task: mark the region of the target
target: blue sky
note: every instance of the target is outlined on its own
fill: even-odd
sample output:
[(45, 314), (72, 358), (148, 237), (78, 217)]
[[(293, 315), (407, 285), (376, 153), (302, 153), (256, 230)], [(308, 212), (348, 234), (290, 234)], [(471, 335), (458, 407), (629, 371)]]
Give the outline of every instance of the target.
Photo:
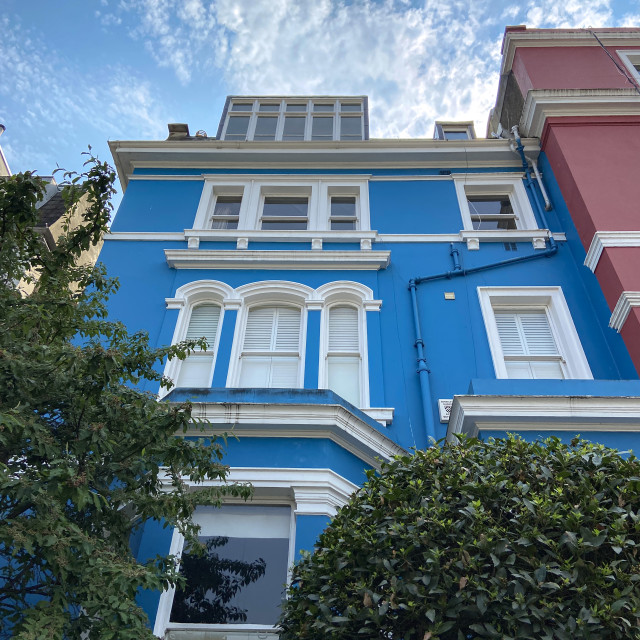
[(192, 132), (202, 129), (214, 136), (226, 94), (367, 94), (370, 98), (371, 137), (432, 137), (434, 119), (475, 119), (477, 133), (484, 135), (487, 117), (496, 95), (502, 34), (507, 24), (526, 24), (531, 27), (640, 26), (640, 0), (378, 0), (58, 0), (2, 0), (0, 48), (0, 120), (7, 128), (0, 141), (12, 172), (35, 169), (48, 176), (57, 165), (78, 171), (88, 144), (103, 159), (111, 160), (106, 140), (166, 139), (168, 122), (187, 122)]

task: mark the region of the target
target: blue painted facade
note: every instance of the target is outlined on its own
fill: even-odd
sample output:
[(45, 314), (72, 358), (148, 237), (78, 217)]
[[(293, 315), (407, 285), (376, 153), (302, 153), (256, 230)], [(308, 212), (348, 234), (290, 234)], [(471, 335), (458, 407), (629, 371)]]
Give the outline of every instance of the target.
[[(462, 430), (485, 437), (515, 430), (528, 438), (551, 435), (570, 440), (576, 433), (623, 450), (640, 448), (636, 400), (640, 393), (640, 383), (621, 336), (608, 327), (610, 313), (593, 273), (583, 266), (585, 254), (544, 154), (537, 158), (553, 208), (544, 213), (558, 245), (556, 254), (466, 275), (417, 284), (417, 302), (428, 373), (429, 397), (423, 395), (417, 371), (416, 332), (409, 282), (454, 269), (453, 248), (457, 249), (460, 268), (466, 270), (515, 257), (545, 253), (550, 241), (535, 249), (531, 239), (542, 226), (532, 193), (526, 191), (538, 229), (499, 230), (474, 248), (472, 227), (466, 236), (456, 180), (484, 174), (525, 180), (520, 158), (505, 141), (388, 141), (336, 142), (328, 153), (321, 143), (230, 143), (187, 138), (149, 144), (137, 152), (121, 150), (133, 144), (111, 144), (125, 193), (101, 255), (110, 275), (120, 278), (120, 291), (110, 300), (110, 318), (121, 320), (133, 331), (146, 330), (155, 346), (172, 342), (185, 310), (196, 304), (186, 297), (176, 304), (181, 288), (199, 281), (222, 283), (237, 299), (232, 305), (210, 298), (225, 309), (218, 331), (215, 365), (209, 387), (175, 389), (165, 400), (191, 399), (212, 417), (212, 433), (233, 429), (239, 439), (230, 439), (226, 461), (242, 477), (247, 469), (260, 478), (258, 496), (277, 497), (293, 507), (292, 557), (309, 548), (340, 502), (340, 490), (327, 489), (327, 477), (346, 486), (360, 484), (378, 458), (429, 445), (426, 417), (431, 416), (437, 440), (452, 434), (454, 418)], [(243, 286), (264, 282), (294, 282), (316, 293), (333, 282), (359, 283), (372, 293), (361, 305), (367, 342), (359, 358), (368, 368), (368, 404), (356, 407), (326, 387), (322, 374), (324, 317), (332, 299), (313, 292), (302, 306), (302, 372), (297, 389), (240, 389), (230, 384), (244, 332), (242, 316), (251, 305), (287, 305), (286, 287), (272, 299), (243, 297)], [(351, 231), (283, 231), (280, 236), (259, 231), (259, 210), (252, 229), (193, 229), (209, 178), (214, 176), (220, 186), (236, 177), (268, 183), (270, 177), (325, 181), (357, 175), (360, 204), (368, 198), (369, 226)], [(499, 379), (478, 288), (501, 288), (499, 306), (510, 309), (510, 290), (524, 292), (524, 302), (514, 299), (515, 309), (543, 309), (556, 303), (535, 298), (539, 287), (560, 294), (575, 326), (575, 335), (562, 326), (553, 328), (564, 359), (579, 358), (572, 352), (576, 335), (592, 377), (587, 379)], [(171, 551), (172, 532), (150, 524), (136, 541), (140, 559)], [(332, 251), (365, 257), (372, 252), (389, 252), (387, 262), (377, 267), (315, 264), (316, 256)], [(146, 593), (140, 599), (160, 636), (171, 626), (159, 595)], [(265, 268), (268, 251), (299, 252), (301, 262), (291, 259)], [(188, 267), (170, 267), (165, 250), (185, 250)], [(453, 400), (450, 424), (441, 421), (438, 400)], [(296, 488), (298, 482), (317, 484), (320, 496), (310, 497)], [(221, 252), (215, 267), (198, 260), (207, 252)], [(527, 155), (538, 154), (537, 140), (524, 140)], [(239, 237), (248, 239), (247, 249), (237, 248)], [(269, 473), (281, 473), (269, 488)], [(312, 248), (314, 238), (322, 239), (322, 248)], [(364, 236), (374, 230), (370, 249)], [(236, 260), (252, 253), (239, 268)], [(536, 195), (542, 201), (539, 184), (533, 185)], [(525, 410), (514, 410), (514, 397)], [(250, 156), (258, 148), (260, 162)]]

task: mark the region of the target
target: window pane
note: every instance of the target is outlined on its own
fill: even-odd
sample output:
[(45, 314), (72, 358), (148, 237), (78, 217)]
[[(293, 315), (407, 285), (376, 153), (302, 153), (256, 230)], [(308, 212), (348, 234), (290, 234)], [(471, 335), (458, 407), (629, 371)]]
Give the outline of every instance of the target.
[(278, 112), (280, 109), (280, 104), (278, 103), (260, 103), (259, 107), (259, 111), (264, 112)]
[(342, 112), (358, 112), (362, 111), (362, 105), (359, 103), (342, 103), (340, 108)]
[(307, 217), (308, 198), (304, 197), (266, 197), (263, 209), (263, 217)]
[(330, 112), (334, 111), (334, 105), (332, 104), (314, 103), (313, 108), (314, 112)]
[(483, 220), (476, 217), (472, 218), (472, 225), (474, 230), (513, 230), (518, 229), (514, 218), (496, 219)]
[(350, 139), (362, 139), (361, 124), (361, 117), (347, 117), (341, 116), (340, 120), (341, 122), (341, 140)]
[(233, 116), (229, 118), (225, 135), (225, 139), (235, 139), (245, 140), (250, 119), (249, 116)]
[(181, 388), (199, 388), (208, 387), (210, 384), (211, 366), (213, 361), (212, 355), (196, 355), (192, 354), (185, 359), (180, 365), (180, 371), (176, 383), (176, 387)]
[(355, 230), (356, 226), (355, 220), (347, 221), (331, 220), (331, 230)]
[(331, 217), (355, 217), (356, 213), (355, 209), (356, 199), (355, 197), (331, 197)]
[(265, 230), (307, 230), (307, 221), (294, 221), (296, 220), (288, 221), (275, 221), (263, 220), (261, 228)]
[(360, 402), (360, 360), (358, 357), (336, 356), (330, 356), (327, 358), (328, 364), (328, 384), (329, 388), (355, 406), (359, 406)]
[(176, 590), (170, 618), (172, 622), (221, 624), (240, 623), (273, 625), (277, 622), (284, 593), (288, 560), (290, 515), (290, 507), (254, 505), (225, 505), (219, 509), (208, 507), (197, 507), (193, 520), (201, 526), (200, 539), (206, 546), (205, 555), (200, 557), (183, 552), (180, 571), (185, 576), (187, 583), (185, 590)]
[(231, 106), (231, 111), (252, 111), (253, 107), (253, 103), (233, 103)]
[(242, 198), (241, 196), (217, 196), (214, 211), (214, 216), (238, 216), (239, 214)]
[(446, 130), (442, 133), (444, 133), (444, 140), (468, 140), (469, 136), (467, 131), (450, 131)]
[(297, 117), (287, 116), (285, 119), (283, 136), (283, 140), (304, 140), (304, 135), (306, 118), (302, 117)]
[(333, 117), (313, 117), (312, 128), (312, 140), (333, 139)]
[(286, 111), (289, 112), (305, 112), (307, 109), (307, 104), (305, 103), (288, 103), (286, 106)]
[(514, 213), (509, 196), (472, 196), (467, 198), (469, 205), (470, 212), (472, 216), (493, 215), (513, 215)]
[(254, 140), (275, 140), (275, 137), (278, 119), (275, 117), (261, 116), (258, 117), (254, 134)]

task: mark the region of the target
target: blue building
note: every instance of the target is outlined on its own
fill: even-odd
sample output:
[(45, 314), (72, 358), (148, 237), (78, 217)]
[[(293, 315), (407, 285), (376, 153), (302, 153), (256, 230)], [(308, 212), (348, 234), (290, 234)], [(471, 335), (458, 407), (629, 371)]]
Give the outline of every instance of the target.
[[(220, 558), (245, 562), (246, 583), (217, 615), (197, 610), (187, 593), (147, 593), (140, 596), (158, 636), (170, 638), (272, 638), (288, 570), (302, 549), (310, 549), (329, 519), (380, 461), (460, 432), (486, 437), (512, 431), (529, 438), (554, 435), (569, 441), (576, 433), (621, 449), (639, 448), (640, 382), (621, 336), (608, 327), (610, 312), (594, 274), (584, 266), (585, 252), (538, 139), (477, 139), (471, 123), (437, 122), (435, 139), (369, 139), (367, 97), (229, 97), (216, 136), (190, 135), (187, 125), (170, 124), (168, 140), (110, 143), (125, 194), (100, 258), (122, 286), (110, 304), (111, 317), (123, 320), (131, 330), (146, 330), (156, 346), (205, 335), (210, 349), (167, 364), (165, 371), (177, 384), (164, 400), (192, 399), (211, 435), (233, 431), (226, 458), (232, 480), (252, 482), (256, 492), (251, 504), (225, 504), (221, 510), (198, 509), (197, 520)], [(184, 542), (178, 534), (149, 524), (136, 542), (140, 558), (181, 550)], [(266, 569), (255, 566), (257, 557), (265, 559)]]

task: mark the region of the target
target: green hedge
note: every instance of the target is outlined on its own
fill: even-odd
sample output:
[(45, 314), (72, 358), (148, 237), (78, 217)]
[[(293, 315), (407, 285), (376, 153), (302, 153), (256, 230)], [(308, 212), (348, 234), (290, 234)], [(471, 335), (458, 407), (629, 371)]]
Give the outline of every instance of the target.
[(367, 482), (321, 536), (313, 557), (306, 555), (295, 568), (293, 584), (281, 618), (282, 640), (378, 638), (412, 640), (462, 640), (474, 638), (583, 639), (640, 638), (640, 511), (640, 462), (633, 456), (622, 457), (611, 449), (576, 440), (568, 447), (555, 438), (531, 444), (512, 436), (504, 440), (467, 440), (398, 458), (383, 466), (381, 475), (370, 474)]

